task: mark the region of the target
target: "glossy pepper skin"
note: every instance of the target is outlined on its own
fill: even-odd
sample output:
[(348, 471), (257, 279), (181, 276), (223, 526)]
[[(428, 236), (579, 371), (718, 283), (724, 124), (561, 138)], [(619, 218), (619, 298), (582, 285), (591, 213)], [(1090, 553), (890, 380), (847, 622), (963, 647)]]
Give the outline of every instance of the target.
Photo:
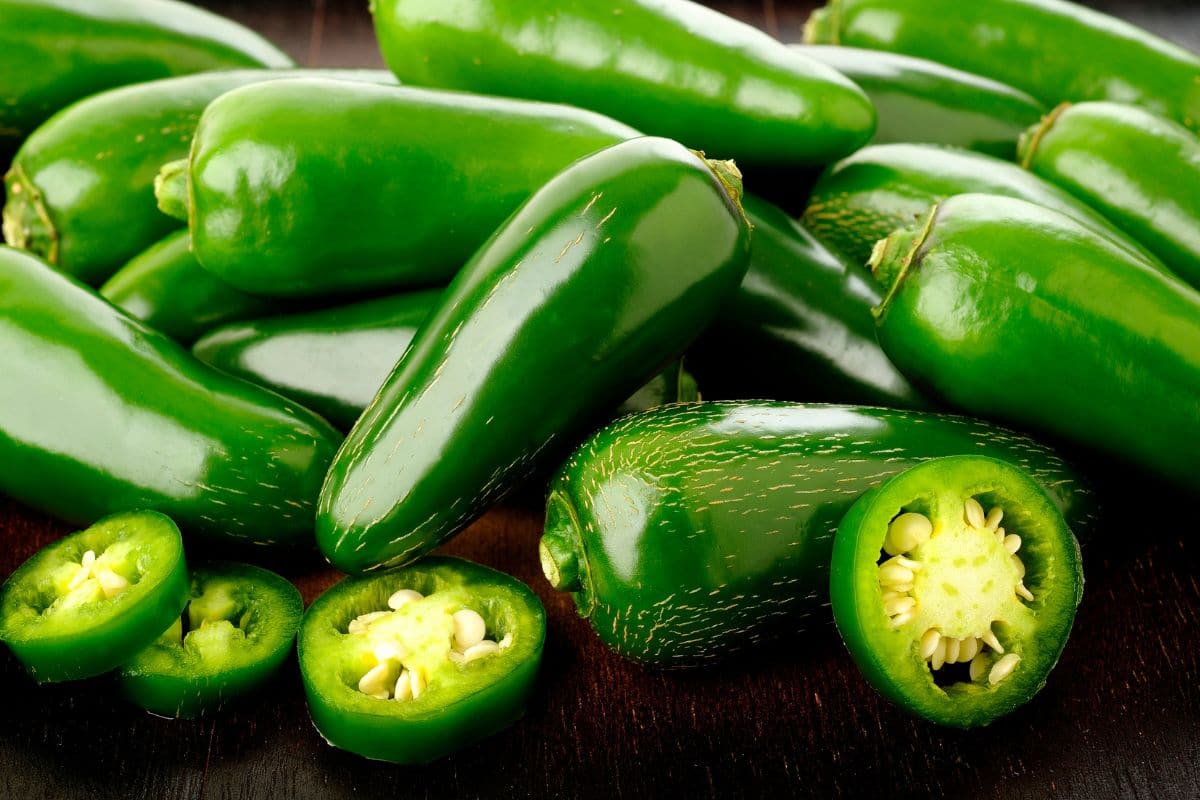
[[(335, 308), (250, 320), (214, 329), (193, 346), (194, 356), (222, 371), (276, 391), (317, 412), (343, 429), (351, 429), (389, 376), (421, 326), (437, 306), (443, 290), (438, 289), (384, 297)], [(698, 388), (679, 362), (675, 362), (625, 401), (617, 413), (628, 413), (666, 403), (698, 399)]]
[(289, 57), (247, 28), (189, 4), (167, 0), (89, 0), (85, 4), (66, 0), (5, 0), (0, 7), (0, 105), (0, 150), (15, 149), (22, 139), (56, 111), (81, 98), (112, 87), (201, 71), (250, 67), (286, 68), (293, 65)]
[(1003, 459), (1028, 471), (1077, 525), (1087, 527), (1094, 509), (1089, 489), (1053, 451), (1020, 434), (968, 418), (870, 407), (755, 402), (706, 402), (664, 407), (619, 420), (595, 434), (565, 462), (550, 485), (541, 553), (544, 571), (553, 588), (571, 592), (579, 611), (606, 645), (625, 657), (659, 667), (681, 667), (713, 662), (779, 633), (803, 629), (826, 602), (834, 530), (853, 502), (880, 481), (926, 459), (950, 455), (981, 454)]
[(187, 605), (168, 630), (120, 667), (117, 677), (118, 686), (128, 699), (152, 713), (180, 719), (191, 718), (226, 707), (231, 702), (259, 688), (273, 677), (290, 654), (304, 609), (300, 593), (289, 581), (270, 571), (250, 565), (225, 562), (205, 565), (192, 571)]
[(883, 296), (868, 270), (824, 248), (805, 228), (776, 207), (751, 195), (742, 199), (753, 229), (749, 269), (739, 288), (714, 322), (688, 351), (688, 362), (709, 398), (802, 400), (864, 403), (909, 408), (925, 403), (889, 360), (875, 340), (875, 326), (871, 311)]
[(1196, 130), (1200, 125), (1200, 57), (1123, 20), (1062, 0), (990, 0), (986, 3), (965, 4), (957, 0), (833, 0), (813, 14), (805, 30), (805, 42), (856, 46), (918, 56), (992, 78), (1024, 90), (1051, 106), (1060, 102), (1110, 99), (1135, 103), (1172, 118)]
[(864, 93), (836, 71), (789, 49), (759, 30), (687, 0), (621, 0), (600, 4), (586, 0), (523, 0), (472, 0), (451, 4), (438, 0), (377, 0), (373, 5), (376, 31), (385, 60), (402, 82), (567, 103), (605, 113), (651, 135), (668, 137), (711, 154), (748, 164), (821, 165), (855, 150), (869, 140), (875, 124), (873, 108)]
[(1160, 273), (1062, 214), (1019, 200), (985, 195), (959, 195), (937, 205), (917, 227), (896, 233), (878, 250), (872, 264), (877, 279), (890, 288), (876, 313), (881, 344), (904, 373), (949, 403), (981, 417), (1004, 421), (1100, 451), (1169, 479), (1192, 492), (1200, 488), (1200, 476), (1195, 467), (1200, 430), (1200, 294), (1176, 278)]
[(823, 45), (792, 45), (793, 50), (836, 69), (864, 90), (875, 108), (878, 121), (872, 143), (925, 143), (955, 146), (1011, 160), (1020, 134), (1044, 115), (1047, 109), (1039, 100), (1009, 85), (925, 59), (877, 50)]
[(83, 679), (109, 672), (148, 644), (179, 615), (187, 601), (188, 579), (180, 530), (169, 518), (154, 512), (136, 511), (111, 515), (38, 551), (11, 575), (0, 590), (0, 638), (38, 683)]
[(102, 282), (126, 262), (181, 224), (158, 211), (153, 193), (155, 177), (163, 163), (187, 156), (200, 114), (213, 99), (237, 87), (288, 76), (336, 75), (342, 79), (395, 83), (389, 72), (362, 70), (233, 70), (178, 77), (123, 87), (89, 97), (65, 109), (34, 131), (21, 147), (5, 179), (8, 199), (4, 209), (5, 240), (12, 246), (26, 248), (60, 270), (93, 285)]
[[(855, 661), (871, 685), (903, 709), (938, 724), (967, 729), (986, 725), (1026, 704), (1043, 686), (1066, 645), (1084, 586), (1079, 546), (1060, 513), (1042, 487), (1016, 467), (991, 458), (962, 456), (927, 461), (898, 475), (861, 497), (843, 518), (835, 538), (830, 579), (831, 605), (838, 628)], [(933, 525), (913, 548), (898, 546), (890, 539), (901, 514), (917, 515)], [(907, 592), (894, 592), (881, 564), (903, 565), (892, 554), (918, 564)], [(991, 509), (1000, 509), (1001, 519), (979, 518)], [(978, 504), (973, 521), (964, 507), (973, 500)], [(892, 614), (886, 612), (909, 605), (907, 598), (914, 600), (911, 609)], [(936, 640), (930, 659), (920, 651)], [(992, 638), (992, 645), (980, 642), (979, 635)]]
[(682, 351), (710, 321), (744, 276), (751, 232), (737, 200), (741, 185), (729, 162), (709, 162), (669, 139), (643, 138), (611, 147), (571, 165), (532, 197), (463, 268), (336, 456), (323, 487), (317, 517), (317, 542), (333, 565), (350, 573), (405, 563), (421, 556), (463, 528), (582, 431), (587, 424), (614, 407)]
[(0, 344), (0, 450), (0, 492), (68, 521), (84, 524), (120, 509), (149, 508), (171, 515), (188, 534), (201, 534), (218, 541), (252, 543), (310, 542), (313, 507), (324, 471), (339, 441), (338, 434), (316, 415), (282, 398), (202, 365), (178, 345), (112, 306), (91, 291), (22, 251), (0, 246), (0, 315), (6, 322)]
[[(546, 614), (538, 598), (522, 582), (494, 570), (456, 558), (430, 557), (407, 567), (365, 577), (346, 578), (313, 602), (304, 616), (298, 640), (298, 655), (311, 717), (320, 734), (332, 745), (368, 758), (404, 764), (424, 763), (438, 759), (508, 727), (521, 716), (536, 679), (545, 639)], [(357, 680), (377, 662), (371, 647), (371, 632), (365, 629), (350, 631), (356, 619), (367, 613), (390, 610), (389, 598), (401, 588), (444, 600), (439, 612), (465, 607), (480, 613), (494, 641), (510, 640), (499, 653), (461, 665), (448, 663), (431, 675), (425, 691), (418, 697), (403, 700), (374, 698), (358, 690)], [(450, 651), (448, 630), (440, 642), (426, 642)]]
[(464, 94), (313, 79), (251, 85), (224, 95), (204, 111), (187, 164), (167, 165), (158, 194), (163, 210), (189, 220), (197, 260), (218, 277), (245, 292), (270, 296), (298, 296), (444, 283), (528, 196), (573, 160), (638, 134), (629, 127), (596, 114), (563, 106)]
[(1022, 138), (1019, 156), (1020, 164), (1045, 179), (1060, 186), (1102, 213), (1116, 226), (1146, 246), (1177, 275), (1195, 287), (1200, 286), (1200, 191), (1200, 140), (1188, 128), (1138, 107), (1107, 102), (1062, 105)]
[(205, 332), (219, 325), (238, 320), (267, 314), (280, 309), (280, 303), (241, 292), (216, 278), (200, 266), (191, 251), (189, 233), (186, 229), (173, 232), (131, 260), (100, 287), (99, 294), (132, 316), (143, 321), (152, 328), (182, 344), (189, 345)]
[(893, 144), (868, 147), (828, 168), (813, 189), (802, 221), (822, 242), (859, 263), (867, 263), (875, 244), (898, 228), (909, 226), (921, 219), (932, 204), (955, 194), (980, 192), (1020, 198), (1069, 215), (1149, 261), (1158, 262), (1148, 251), (1118, 230), (1099, 213), (1064, 190), (1011, 163), (968, 151), (924, 145)]

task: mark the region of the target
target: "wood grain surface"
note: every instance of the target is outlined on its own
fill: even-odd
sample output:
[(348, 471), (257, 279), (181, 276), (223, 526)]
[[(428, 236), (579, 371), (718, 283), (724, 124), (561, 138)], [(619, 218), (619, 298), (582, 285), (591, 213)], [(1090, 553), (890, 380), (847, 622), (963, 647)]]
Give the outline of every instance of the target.
[[(743, 797), (1200, 798), (1200, 555), (1188, 502), (1152, 486), (1104, 490), (1110, 507), (1102, 529), (1084, 543), (1087, 586), (1072, 640), (1045, 690), (1023, 710), (983, 731), (957, 733), (917, 721), (881, 701), (863, 681), (828, 624), (723, 666), (692, 673), (659, 674), (624, 662), (599, 646), (566, 597), (552, 592), (540, 575), (535, 554), (541, 516), (536, 502), (513, 503), (488, 515), (445, 549), (505, 570), (530, 583), (547, 604), (549, 629), (542, 679), (526, 718), (509, 731), (427, 768), (400, 768), (365, 761), (328, 747), (310, 725), (294, 661), (273, 685), (239, 709), (204, 721), (178, 722), (151, 717), (118, 697), (106, 678), (43, 689), (33, 686), (7, 654), (0, 658), (0, 798), (266, 798), (551, 797), (642, 798)], [(330, 65), (379, 65), (364, 2), (209, 2), (209, 6), (249, 23), (281, 43), (303, 63)], [(13, 503), (0, 500), (0, 575), (6, 576), (36, 549), (70, 529)], [(1111, 3), (1103, 5), (1200, 49), (1200, 7), (1185, 1), (1153, 4)], [(806, 4), (728, 3), (724, 9), (787, 36), (799, 30)], [(310, 600), (337, 577), (314, 562), (285, 569)]]

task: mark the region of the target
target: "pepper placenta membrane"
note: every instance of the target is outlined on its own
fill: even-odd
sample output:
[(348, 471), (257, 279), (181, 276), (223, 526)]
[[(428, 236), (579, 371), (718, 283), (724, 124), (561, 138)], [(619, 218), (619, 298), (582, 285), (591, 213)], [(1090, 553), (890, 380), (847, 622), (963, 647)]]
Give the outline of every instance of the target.
[(312, 719), (319, 732), (333, 745), (365, 757), (405, 764), (423, 763), (442, 757), (508, 727), (521, 715), (536, 678), (545, 638), (545, 612), (539, 600), (524, 584), (500, 572), (456, 558), (430, 557), (412, 566), (367, 577), (344, 579), (316, 600), (304, 616), (298, 643), (299, 661)]
[(917, 227), (895, 233), (877, 250), (871, 266), (888, 291), (876, 314), (881, 344), (903, 372), (949, 403), (972, 413), (1057, 437), (1137, 465), (1193, 491), (1200, 487), (1196, 458), (1200, 438), (1200, 294), (1182, 282), (1151, 267), (1062, 214), (1020, 200), (984, 195), (959, 195), (936, 206)]
[(1043, 685), (1065, 647), (1084, 586), (1079, 548), (1062, 515), (1041, 487), (1016, 467), (991, 458), (962, 456), (927, 461), (898, 475), (861, 497), (842, 520), (835, 538), (830, 579), (833, 613), (839, 630), (856, 663), (872, 686), (901, 707), (935, 723), (963, 728), (985, 725), (1025, 704)]
[(467, 525), (610, 410), (685, 349), (745, 276), (750, 230), (738, 202), (740, 183), (732, 163), (708, 161), (669, 139), (642, 138), (605, 149), (570, 166), (534, 195), (462, 270), (334, 458), (323, 488), (317, 515), (317, 541), (331, 563), (348, 572), (402, 564), (419, 557)]
[(289, 581), (267, 570), (245, 564), (217, 563), (195, 569), (191, 575), (189, 600), (184, 611), (164, 633), (120, 668), (117, 681), (125, 695), (138, 705), (153, 713), (178, 718), (189, 718), (218, 709), (269, 681), (289, 654), (304, 610), (299, 592)]
[(0, 592), (0, 637), (37, 682), (54, 682), (91, 677), (113, 670), (151, 642), (178, 617), (188, 598), (187, 570), (180, 531), (170, 519), (153, 511), (117, 513), (41, 549), (11, 575)]
[(551, 483), (541, 548), (543, 568), (552, 587), (572, 592), (576, 605), (604, 643), (626, 657), (663, 668), (709, 663), (780, 633), (794, 633), (823, 616), (834, 531), (852, 503), (867, 490), (903, 470), (929, 458), (978, 453), (1002, 459), (1027, 470), (1081, 530), (1089, 526), (1094, 509), (1091, 494), (1075, 472), (1048, 448), (1012, 431), (962, 417), (868, 407), (807, 405), (768, 402), (708, 403), (665, 407), (619, 420), (594, 435), (569, 458)]

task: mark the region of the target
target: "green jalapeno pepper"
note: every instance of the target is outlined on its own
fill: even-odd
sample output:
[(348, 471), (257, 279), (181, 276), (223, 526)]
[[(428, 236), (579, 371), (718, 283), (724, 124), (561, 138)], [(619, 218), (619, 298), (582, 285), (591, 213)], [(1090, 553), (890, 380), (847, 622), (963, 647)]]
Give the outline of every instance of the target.
[[(341, 307), (235, 323), (210, 332), (192, 347), (198, 359), (230, 374), (271, 389), (315, 411), (346, 430), (353, 426), (396, 366), (421, 325), (436, 307), (443, 290), (431, 290), (375, 299)], [(677, 361), (628, 398), (616, 413), (629, 413), (665, 403), (698, 399), (698, 391), (694, 380)]]
[(314, 79), (300, 79), (251, 85), (224, 95), (205, 109), (188, 162), (164, 167), (158, 195), (163, 210), (189, 220), (195, 254), (202, 265), (224, 281), (247, 292), (269, 296), (321, 295), (389, 286), (417, 286), (445, 282), (528, 196), (569, 163), (598, 149), (637, 135), (632, 129), (594, 113), (562, 106), (463, 94)]
[(929, 143), (956, 146), (1011, 160), (1020, 134), (1047, 111), (1043, 104), (1026, 93), (997, 81), (920, 58), (877, 50), (821, 45), (793, 45), (794, 50), (836, 69), (864, 90), (875, 107), (878, 123), (872, 143)]
[(1024, 90), (1051, 106), (1062, 101), (1113, 100), (1138, 103), (1195, 129), (1200, 125), (1200, 58), (1178, 46), (1122, 20), (1064, 0), (990, 0), (985, 3), (964, 3), (959, 0), (829, 0), (827, 6), (814, 12), (805, 29), (805, 41), (886, 50), (921, 57), (992, 78)]
[(749, 269), (739, 289), (712, 325), (688, 351), (688, 360), (709, 398), (761, 398), (869, 403), (894, 407), (917, 407), (924, 402), (892, 364), (875, 341), (874, 321), (870, 311), (883, 296), (867, 270), (827, 250), (807, 230), (775, 206), (748, 195), (742, 199), (753, 230)]
[(829, 67), (791, 51), (764, 32), (686, 0), (617, 0), (602, 4), (581, 0), (525, 0), (519, 4), (498, 0), (470, 0), (449, 5), (439, 0), (377, 0), (373, 5), (376, 30), (386, 62), (401, 79), (416, 84), (567, 103), (606, 113), (652, 135), (668, 137), (721, 156), (755, 164), (823, 164), (853, 151), (870, 139), (875, 120), (870, 102), (858, 87)]
[(1079, 546), (1062, 516), (1042, 487), (1019, 469), (1001, 461), (976, 455), (929, 460), (893, 477), (858, 500), (842, 520), (834, 541), (830, 581), (833, 615), (847, 647), (869, 683), (897, 705), (932, 722), (964, 729), (986, 725), (1024, 705), (1043, 687), (1066, 644), (1084, 586)]
[(1063, 188), (1105, 215), (1113, 224), (1148, 247), (1172, 271), (1193, 286), (1200, 286), (1200, 190), (1200, 140), (1189, 129), (1141, 108), (1107, 102), (1060, 106), (1022, 139), (1019, 156), (1022, 166)]
[(186, 603), (188, 590), (186, 565), (180, 531), (170, 519), (152, 511), (116, 513), (83, 530), (56, 541), (39, 551), (12, 574), (0, 590), (0, 637), (37, 682), (54, 682), (92, 677), (116, 668), (155, 639), (178, 616)]
[(550, 485), (541, 553), (544, 572), (553, 588), (571, 592), (578, 609), (605, 644), (627, 658), (662, 667), (688, 666), (717, 660), (777, 633), (792, 633), (823, 617), (834, 532), (850, 505), (869, 488), (923, 460), (949, 455), (980, 454), (1002, 459), (1027, 470), (1074, 523), (1086, 528), (1094, 510), (1089, 489), (1053, 451), (1021, 435), (976, 420), (946, 415), (868, 407), (808, 405), (769, 402), (703, 403), (657, 409), (619, 420), (592, 436), (562, 467)]
[(937, 205), (918, 226), (892, 234), (876, 251), (871, 264), (877, 278), (889, 289), (876, 312), (881, 345), (906, 375), (949, 403), (967, 411), (1059, 437), (1137, 465), (1189, 489), (1200, 488), (1196, 459), (1200, 440), (1200, 293), (1173, 277), (1156, 270), (1067, 216), (1024, 201), (987, 195), (959, 195)]
[(153, 713), (176, 718), (189, 718), (220, 709), (231, 700), (247, 694), (271, 679), (289, 654), (304, 610), (300, 592), (287, 580), (267, 570), (244, 564), (216, 563), (192, 571), (188, 605), (161, 636), (121, 667), (117, 677), (122, 691), (131, 701)]
[(369, 758), (407, 764), (430, 762), (502, 730), (520, 717), (535, 682), (545, 638), (545, 612), (539, 600), (524, 584), (502, 573), (461, 559), (432, 557), (408, 567), (366, 577), (345, 579), (316, 600), (304, 616), (298, 640), (298, 656), (311, 716), (318, 731), (332, 745)]
[(0, 246), (0, 313), (6, 328), (0, 343), (0, 487), (1, 492), (69, 521), (85, 524), (115, 510), (147, 507), (171, 515), (188, 534), (198, 533), (229, 542), (310, 542), (313, 507), (321, 480), (340, 437), (325, 421), (291, 402), (203, 365), (172, 341), (123, 313), (83, 286), (22, 251)]
[(866, 263), (875, 244), (898, 228), (909, 226), (921, 219), (933, 203), (953, 195), (976, 192), (1015, 197), (1067, 214), (1147, 260), (1157, 263), (1153, 255), (1120, 231), (1096, 211), (1061, 188), (1040, 179), (1015, 164), (973, 152), (923, 145), (894, 144), (869, 147), (830, 167), (815, 185), (802, 221), (822, 242), (860, 263)]
[(27, 134), (56, 111), (78, 99), (112, 87), (194, 72), (242, 67), (291, 67), (290, 58), (244, 26), (189, 4), (167, 0), (91, 0), (83, 4), (58, 0), (5, 0), (0, 6), (0, 86), (4, 86), (0, 108), (0, 149), (18, 144)]
[(394, 78), (387, 72), (362, 70), (239, 70), (199, 74), (144, 83), (105, 92), (78, 102), (35, 130), (21, 147), (6, 178), (8, 200), (4, 208), (4, 236), (10, 245), (30, 250), (60, 270), (93, 284), (103, 281), (119, 267), (181, 224), (157, 210), (153, 192), (154, 177), (164, 162), (186, 157), (202, 110), (216, 97), (240, 86), (286, 76), (325, 75), (354, 80), (394, 83)]
[(740, 182), (731, 162), (709, 162), (669, 139), (641, 138), (607, 148), (568, 167), (529, 200), (464, 267), (334, 459), (323, 487), (317, 517), (317, 540), (328, 560), (347, 572), (411, 562), (463, 528), (537, 468), (599, 415), (609, 411), (681, 352), (710, 321), (744, 276), (751, 232), (739, 205)]
[(221, 324), (269, 313), (280, 308), (278, 302), (246, 294), (217, 279), (199, 265), (191, 251), (189, 231), (181, 230), (172, 233), (131, 260), (103, 284), (98, 293), (132, 316), (145, 322), (154, 329), (185, 345), (190, 344), (203, 333)]

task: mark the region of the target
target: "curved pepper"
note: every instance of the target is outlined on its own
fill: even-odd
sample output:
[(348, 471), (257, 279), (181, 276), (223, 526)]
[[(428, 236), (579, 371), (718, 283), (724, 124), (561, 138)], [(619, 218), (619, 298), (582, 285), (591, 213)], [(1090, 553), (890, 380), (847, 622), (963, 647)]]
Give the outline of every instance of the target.
[(1094, 508), (1090, 491), (1056, 453), (1024, 436), (969, 418), (868, 407), (807, 405), (768, 402), (702, 403), (657, 409), (617, 421), (589, 438), (561, 468), (550, 485), (541, 549), (543, 568), (552, 587), (571, 592), (579, 611), (605, 644), (627, 658), (662, 667), (688, 666), (714, 661), (780, 633), (792, 633), (824, 618), (834, 531), (854, 500), (885, 479), (929, 458), (978, 453), (1006, 460), (1028, 471), (1080, 530), (1089, 526)]
[(735, 290), (745, 271), (751, 233), (738, 203), (740, 183), (730, 162), (709, 162), (668, 139), (642, 138), (611, 147), (571, 165), (531, 198), (464, 267), (335, 458), (323, 488), (317, 516), (317, 540), (329, 561), (347, 572), (411, 562), (462, 529), (602, 414), (607, 412), (673, 358), (713, 319), (722, 300)]
[(986, 725), (1024, 705), (1041, 689), (1066, 645), (1084, 586), (1079, 547), (1058, 509), (1039, 485), (1015, 466), (981, 456), (961, 456), (926, 461), (892, 478), (859, 499), (841, 521), (834, 543), (830, 581), (833, 614), (847, 647), (870, 684), (900, 707), (935, 723), (962, 728)]
[(989, 0), (985, 3), (965, 3), (960, 0), (830, 0), (825, 8), (815, 11), (805, 29), (806, 42), (848, 45), (903, 53), (928, 59), (999, 80), (1026, 91), (1051, 106), (1060, 102), (1108, 99), (1137, 103), (1196, 129), (1200, 128), (1200, 58), (1188, 51), (1123, 20), (1062, 0)]
[(1192, 490), (1200, 488), (1197, 456), (1200, 440), (1200, 294), (1177, 279), (1156, 270), (1062, 214), (1023, 201), (987, 195), (959, 195), (936, 205), (919, 226), (893, 234), (877, 251), (872, 263), (876, 277), (889, 289), (877, 312), (880, 343), (905, 374), (948, 402), (971, 413), (1049, 434), (1137, 465)]
[(171, 515), (186, 531), (225, 541), (247, 543), (310, 542), (313, 506), (323, 475), (340, 437), (319, 417), (289, 401), (201, 364), (177, 344), (113, 307), (91, 291), (22, 251), (0, 246), (0, 314), (6, 327), (0, 346), (0, 492), (66, 520), (85, 523), (117, 510), (148, 507)]
[(1200, 140), (1187, 128), (1143, 109), (1115, 103), (1097, 102), (1061, 106), (1022, 138), (1019, 159), (1022, 166), (1063, 188), (1105, 215), (1110, 222), (1151, 249), (1171, 270), (1193, 286), (1200, 286), (1200, 157)]
[(870, 138), (876, 120), (869, 100), (855, 85), (829, 67), (791, 51), (768, 34), (695, 3), (678, 0), (613, 0), (609, 2), (546, 0), (467, 0), (449, 5), (441, 0), (379, 0), (372, 4), (376, 31), (385, 60), (396, 75), (415, 84), (566, 103), (605, 113), (651, 135), (669, 137), (692, 147), (747, 164), (813, 165), (826, 163), (858, 148)]
[(189, 220), (195, 254), (204, 267), (238, 289), (266, 296), (322, 295), (390, 286), (417, 286), (445, 282), (525, 199), (566, 165), (603, 147), (638, 135), (634, 130), (598, 114), (563, 106), (465, 94), (314, 79), (298, 79), (250, 85), (222, 96), (204, 111), (188, 161), (165, 166), (157, 191), (163, 210)]

